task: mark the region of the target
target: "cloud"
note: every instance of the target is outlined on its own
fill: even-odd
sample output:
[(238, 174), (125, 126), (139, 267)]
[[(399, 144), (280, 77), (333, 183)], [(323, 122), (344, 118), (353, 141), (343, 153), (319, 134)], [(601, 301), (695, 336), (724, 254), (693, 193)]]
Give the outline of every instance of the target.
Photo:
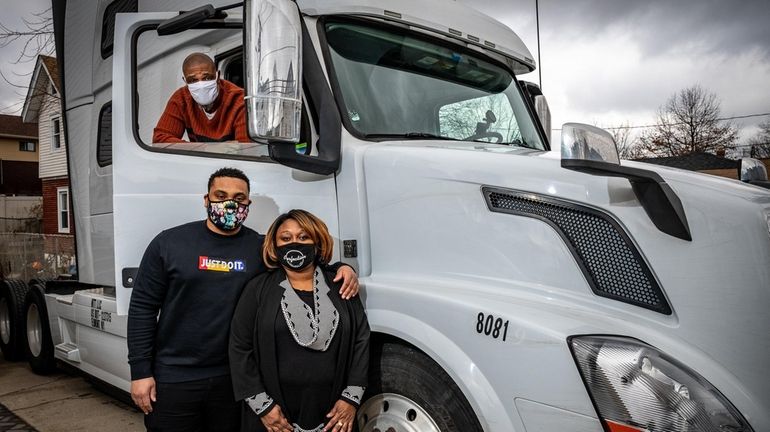
[(571, 39), (582, 38), (594, 39), (604, 37), (606, 33), (620, 29), (636, 40), (645, 56), (668, 56), (672, 54), (704, 54), (718, 52), (739, 52), (759, 48), (765, 57), (770, 57), (770, 28), (767, 24), (770, 19), (770, 4), (765, 0), (743, 0), (739, 2), (729, 2), (717, 0), (650, 0), (642, 2), (631, 0), (576, 0), (568, 2), (542, 2), (541, 21), (543, 28), (566, 35)]
[[(551, 106), (554, 128), (568, 120), (609, 126), (627, 123), (638, 125), (654, 123), (656, 111), (673, 93), (697, 83), (715, 94), (722, 102), (722, 113), (724, 117), (770, 112), (770, 24), (770, 3), (766, 0), (745, 0), (738, 2), (714, 0), (573, 0), (568, 2), (540, 0), (541, 64), (542, 86)], [(513, 28), (537, 56), (537, 48), (534, 21), (534, 0), (507, 2), (487, 0), (466, 2)], [(770, 117), (756, 117), (734, 122), (746, 128), (740, 139), (750, 136), (758, 123)], [(524, 79), (537, 82), (537, 74), (528, 74)]]

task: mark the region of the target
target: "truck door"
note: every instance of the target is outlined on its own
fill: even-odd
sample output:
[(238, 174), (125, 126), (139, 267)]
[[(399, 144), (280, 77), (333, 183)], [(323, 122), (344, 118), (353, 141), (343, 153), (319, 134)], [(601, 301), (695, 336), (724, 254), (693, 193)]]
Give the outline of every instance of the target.
[[(181, 63), (191, 52), (204, 52), (217, 61), (220, 78), (239, 76), (235, 68), (243, 64), (239, 57), (243, 40), (240, 16), (231, 13), (223, 22), (209, 24), (172, 35), (158, 36), (157, 25), (178, 13), (142, 13), (138, 14), (118, 14), (116, 21), (113, 73), (113, 179), (115, 268), (116, 294), (119, 314), (127, 313), (133, 277), (146, 247), (153, 237), (163, 230), (186, 222), (206, 219), (203, 200), (209, 175), (220, 167), (233, 167), (243, 170), (251, 180), (251, 208), (246, 225), (264, 234), (276, 216), (293, 208), (304, 208), (316, 214), (326, 222), (333, 236), (338, 238), (337, 209), (334, 176), (312, 174), (292, 169), (274, 162), (269, 156), (267, 146), (259, 143), (205, 142), (169, 144), (153, 143), (153, 130), (171, 95), (183, 86)], [(313, 123), (309, 121), (304, 134), (313, 135)], [(301, 151), (312, 151), (307, 146), (297, 145)], [(306, 142), (313, 142), (308, 135)]]

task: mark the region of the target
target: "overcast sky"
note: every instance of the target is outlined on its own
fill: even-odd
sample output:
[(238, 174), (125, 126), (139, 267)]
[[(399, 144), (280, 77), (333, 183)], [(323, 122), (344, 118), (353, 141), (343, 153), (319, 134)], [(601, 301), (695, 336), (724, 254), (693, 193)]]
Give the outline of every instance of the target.
[[(678, 90), (697, 84), (714, 93), (722, 102), (722, 117), (743, 116), (770, 112), (770, 0), (725, 1), (721, 0), (573, 0), (567, 1), (539, 0), (540, 19), (542, 86), (550, 104), (554, 129), (566, 122), (575, 121), (608, 127), (622, 124), (645, 125), (654, 123), (656, 109)], [(469, 4), (501, 21), (518, 32), (533, 54), (537, 56), (535, 0), (465, 0)], [(770, 116), (733, 120), (741, 129), (742, 141), (756, 133), (758, 123), (770, 120)], [(524, 78), (537, 82), (537, 73)]]
[[(0, 76), (0, 113), (20, 115), (26, 93), (26, 89), (31, 78), (31, 73), (35, 64), (33, 60), (17, 64), (13, 64), (17, 59), (23, 47), (23, 42), (18, 41), (0, 49), (0, 71), (7, 80), (16, 85), (24, 86), (26, 88), (18, 88), (10, 84)], [(41, 13), (50, 8), (51, 0), (2, 0), (0, 8), (0, 23), (13, 30), (26, 31), (22, 19), (35, 20), (33, 13)]]
[[(542, 86), (550, 104), (554, 129), (566, 122), (581, 122), (608, 127), (622, 124), (643, 125), (654, 123), (655, 110), (678, 90), (697, 84), (714, 93), (722, 102), (722, 117), (728, 117), (770, 113), (770, 0), (560, 0), (539, 0), (540, 18)], [(537, 59), (535, 0), (461, 0), (466, 3), (499, 20), (516, 31)], [(20, 18), (49, 8), (49, 0), (4, 1), (0, 13), (0, 21), (10, 27), (21, 26)], [(26, 85), (30, 78), (14, 75), (29, 73), (34, 63), (11, 65), (21, 49), (19, 44), (0, 49), (0, 70), (12, 81)], [(0, 80), (0, 113), (19, 113), (23, 102), (23, 92)], [(734, 120), (742, 129), (741, 140), (755, 134), (758, 122), (770, 120), (770, 116)], [(523, 78), (538, 83), (536, 72)]]

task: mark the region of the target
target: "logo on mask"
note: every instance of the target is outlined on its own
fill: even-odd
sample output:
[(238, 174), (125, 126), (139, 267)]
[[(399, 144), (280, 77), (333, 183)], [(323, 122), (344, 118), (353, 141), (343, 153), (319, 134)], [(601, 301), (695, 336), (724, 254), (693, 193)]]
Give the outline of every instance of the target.
[(312, 243), (301, 243), (295, 242), (281, 246), (277, 246), (276, 251), (280, 262), (283, 266), (292, 270), (301, 271), (313, 264), (316, 258), (316, 246)]
[(286, 252), (283, 258), (283, 260), (289, 267), (297, 269), (303, 267), (307, 256), (300, 251), (295, 249), (293, 249)]

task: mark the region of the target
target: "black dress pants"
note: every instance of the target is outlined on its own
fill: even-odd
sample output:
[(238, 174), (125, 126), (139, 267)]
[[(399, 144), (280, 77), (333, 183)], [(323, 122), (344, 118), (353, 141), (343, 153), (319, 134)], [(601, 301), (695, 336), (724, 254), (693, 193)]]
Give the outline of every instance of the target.
[(240, 403), (235, 401), (232, 386), (231, 377), (228, 375), (187, 382), (177, 383), (156, 383), (156, 401), (153, 405), (153, 411), (145, 416), (145, 426), (149, 432), (238, 432), (240, 428)]

